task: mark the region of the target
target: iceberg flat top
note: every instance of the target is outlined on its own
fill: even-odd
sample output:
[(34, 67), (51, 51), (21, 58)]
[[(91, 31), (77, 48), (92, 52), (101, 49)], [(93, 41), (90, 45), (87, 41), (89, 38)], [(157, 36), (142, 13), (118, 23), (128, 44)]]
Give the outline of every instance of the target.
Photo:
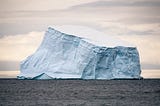
[(97, 30), (84, 26), (70, 25), (62, 25), (60, 26), (52, 26), (54, 29), (59, 31), (63, 33), (65, 33), (71, 35), (75, 35), (79, 37), (84, 38), (83, 40), (84, 40), (90, 43), (94, 44), (98, 46), (114, 47), (118, 46), (131, 47), (136, 47), (136, 46), (126, 41), (121, 40), (115, 37), (113, 37)]

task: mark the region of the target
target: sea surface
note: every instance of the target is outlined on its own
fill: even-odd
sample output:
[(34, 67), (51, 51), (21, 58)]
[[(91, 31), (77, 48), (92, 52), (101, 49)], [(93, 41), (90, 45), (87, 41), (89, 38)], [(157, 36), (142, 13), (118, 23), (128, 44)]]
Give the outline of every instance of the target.
[[(144, 78), (160, 78), (160, 70), (158, 69), (150, 69), (148, 70), (142, 70), (141, 76)], [(0, 71), (0, 78), (16, 78), (17, 76), (17, 75), (21, 72), (17, 70), (15, 71)]]
[(27, 80), (7, 79), (0, 79), (0, 106), (160, 106), (160, 80), (158, 79), (154, 79), (132, 80)]

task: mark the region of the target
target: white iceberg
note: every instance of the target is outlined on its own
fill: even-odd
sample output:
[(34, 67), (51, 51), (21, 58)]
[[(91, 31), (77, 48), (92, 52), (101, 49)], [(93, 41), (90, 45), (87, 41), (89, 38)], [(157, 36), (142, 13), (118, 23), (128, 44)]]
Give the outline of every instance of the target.
[(49, 27), (45, 34), (44, 38), (40, 46), (35, 53), (30, 56), (25, 60), (21, 62), (20, 70), (21, 70), (20, 74), (16, 77), (19, 79), (52, 79), (57, 78), (66, 79), (70, 78), (81, 79), (111, 79), (128, 78), (133, 79), (137, 78), (141, 78), (140, 75), (141, 71), (140, 66), (139, 55), (137, 50), (135, 46), (126, 42), (110, 37), (101, 32), (91, 29), (87, 27), (77, 26), (55, 26), (54, 28)]

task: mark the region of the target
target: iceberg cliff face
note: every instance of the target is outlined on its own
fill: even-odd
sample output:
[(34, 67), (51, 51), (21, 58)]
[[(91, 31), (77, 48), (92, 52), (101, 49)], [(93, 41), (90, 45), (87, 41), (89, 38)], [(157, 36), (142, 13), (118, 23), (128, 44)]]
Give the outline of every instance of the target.
[(141, 71), (140, 66), (139, 55), (137, 50), (136, 47), (127, 47), (121, 46), (111, 47), (107, 47), (96, 45), (84, 38), (75, 36), (73, 35), (66, 34), (49, 27), (45, 34), (43, 41), (40, 46), (34, 54), (30, 56), (25, 60), (21, 62), (21, 66), (20, 68), (21, 72), (19, 76), (17, 77), (20, 79), (26, 79), (24, 78), (33, 79), (39, 79), (66, 78), (70, 78), (91, 79), (105, 79), (128, 78), (140, 78), (140, 75)]

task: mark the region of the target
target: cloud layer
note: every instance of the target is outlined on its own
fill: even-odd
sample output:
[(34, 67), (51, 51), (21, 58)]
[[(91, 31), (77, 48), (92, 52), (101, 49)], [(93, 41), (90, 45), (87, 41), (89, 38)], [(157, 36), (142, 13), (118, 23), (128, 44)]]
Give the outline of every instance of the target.
[(1, 49), (0, 56), (0, 61), (20, 61), (26, 58), (26, 56), (27, 56), (34, 52), (40, 44), (40, 43), (42, 40), (43, 36), (43, 32), (31, 32), (27, 34), (16, 35), (12, 36), (13, 35), (7, 36), (6, 36), (0, 39), (0, 51)]

